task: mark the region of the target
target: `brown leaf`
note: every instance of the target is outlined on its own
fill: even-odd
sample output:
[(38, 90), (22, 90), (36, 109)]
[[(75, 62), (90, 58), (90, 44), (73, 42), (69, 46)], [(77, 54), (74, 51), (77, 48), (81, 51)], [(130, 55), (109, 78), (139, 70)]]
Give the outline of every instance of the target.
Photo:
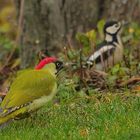
[(135, 91), (140, 91), (140, 86), (137, 86), (132, 89)]

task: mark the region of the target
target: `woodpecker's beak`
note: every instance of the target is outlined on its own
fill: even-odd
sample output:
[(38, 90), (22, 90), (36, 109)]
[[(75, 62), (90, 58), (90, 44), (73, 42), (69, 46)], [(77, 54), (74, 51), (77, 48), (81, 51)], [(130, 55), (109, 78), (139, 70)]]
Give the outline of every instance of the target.
[(129, 25), (129, 22), (127, 21), (123, 21), (125, 20), (119, 22), (120, 28), (118, 33), (121, 34), (124, 28), (122, 28)]
[(59, 66), (57, 66), (57, 74), (62, 70), (64, 66), (63, 67), (63, 62), (59, 61), (58, 60)]
[(63, 63), (62, 63), (58, 70), (58, 72), (64, 68)]

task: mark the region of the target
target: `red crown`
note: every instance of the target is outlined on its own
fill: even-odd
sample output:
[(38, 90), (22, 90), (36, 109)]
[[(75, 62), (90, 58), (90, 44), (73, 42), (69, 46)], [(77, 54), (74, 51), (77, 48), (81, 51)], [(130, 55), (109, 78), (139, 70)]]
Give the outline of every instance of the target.
[(47, 57), (45, 58), (39, 62), (39, 64), (34, 68), (37, 70), (42, 69), (45, 65), (56, 61), (57, 59), (54, 57)]

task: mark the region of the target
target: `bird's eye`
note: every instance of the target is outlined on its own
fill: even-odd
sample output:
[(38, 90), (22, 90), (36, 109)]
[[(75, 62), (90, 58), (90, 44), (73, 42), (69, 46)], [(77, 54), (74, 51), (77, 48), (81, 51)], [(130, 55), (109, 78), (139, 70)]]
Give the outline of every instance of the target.
[(57, 63), (58, 68), (60, 65), (60, 63)]

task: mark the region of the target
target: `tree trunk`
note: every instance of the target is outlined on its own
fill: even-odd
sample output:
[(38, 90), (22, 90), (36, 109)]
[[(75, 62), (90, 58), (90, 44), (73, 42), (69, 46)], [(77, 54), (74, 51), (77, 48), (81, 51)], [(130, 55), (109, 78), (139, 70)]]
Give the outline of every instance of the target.
[(36, 55), (36, 52), (44, 46), (45, 46), (45, 42), (46, 34), (45, 35), (46, 28), (43, 26), (45, 26), (41, 16), (40, 6), (40, 2), (33, 0), (28, 0), (30, 1), (25, 1), (24, 12), (24, 24), (23, 33), (21, 41), (21, 58), (22, 62), (21, 66), (22, 68), (27, 67), (33, 63)]
[(110, 19), (119, 20), (135, 21), (140, 22), (140, 0), (105, 0), (103, 12), (103, 17), (106, 17)]

